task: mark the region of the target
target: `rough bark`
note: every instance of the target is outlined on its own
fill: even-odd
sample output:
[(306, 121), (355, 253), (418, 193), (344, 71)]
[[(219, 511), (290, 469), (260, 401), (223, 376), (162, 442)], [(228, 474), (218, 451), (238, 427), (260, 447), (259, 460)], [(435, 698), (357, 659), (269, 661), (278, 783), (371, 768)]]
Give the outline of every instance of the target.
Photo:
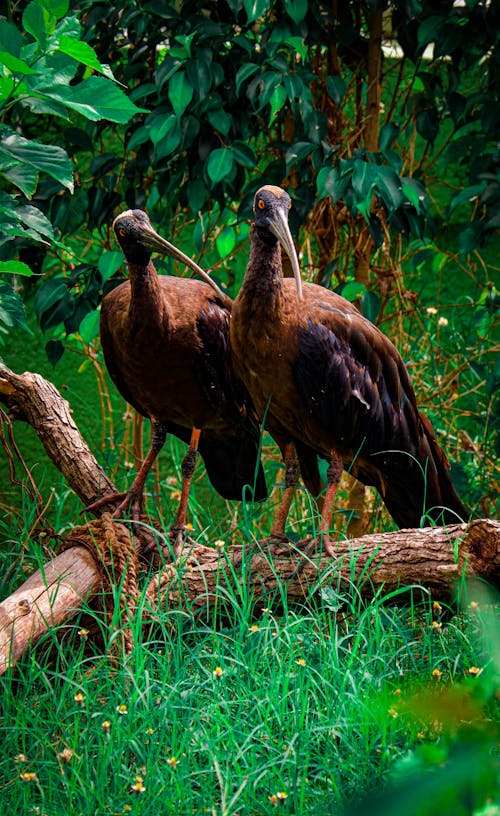
[[(414, 529), (382, 534), (375, 534), (337, 543), (335, 559), (314, 550), (314, 542), (303, 542), (292, 549), (281, 544), (269, 543), (249, 547), (233, 546), (225, 550), (193, 544), (186, 545), (175, 563), (167, 563), (157, 572), (147, 588), (144, 613), (149, 620), (158, 609), (179, 608), (210, 619), (222, 588), (246, 582), (256, 600), (262, 598), (263, 604), (279, 586), (285, 586), (288, 602), (304, 601), (324, 585), (348, 591), (355, 582), (358, 592), (368, 598), (381, 591), (385, 596), (402, 587), (422, 587), (439, 601), (453, 600), (465, 578), (480, 578), (498, 587), (500, 580), (500, 521), (478, 520), (468, 525), (462, 524), (441, 528)], [(84, 601), (89, 601), (102, 587), (102, 569), (87, 547), (73, 545), (31, 576), (25, 583), (0, 605), (0, 674), (13, 667), (22, 654), (51, 627), (59, 625), (76, 614)]]
[[(248, 582), (256, 599), (284, 585), (289, 600), (303, 600), (324, 584), (349, 587), (355, 582), (357, 591), (369, 596), (382, 590), (385, 595), (400, 587), (421, 587), (442, 600), (452, 598), (463, 578), (478, 578), (498, 587), (500, 583), (500, 521), (478, 520), (470, 524), (368, 535), (336, 544), (335, 558), (329, 558), (321, 552), (321, 542), (307, 541), (291, 547), (268, 542), (245, 547), (233, 546), (224, 551), (187, 542), (175, 563), (163, 564), (147, 588), (151, 616), (159, 608), (173, 604), (199, 613), (212, 610), (220, 586)], [(15, 664), (21, 654), (46, 631), (73, 616), (83, 604), (102, 588), (102, 552), (110, 553), (118, 576), (136, 568), (134, 549), (127, 546), (125, 527), (106, 517), (93, 524), (103, 531), (104, 548), (98, 555), (97, 536), (90, 535), (91, 543), (84, 547), (79, 544), (81, 533), (68, 536), (67, 549), (43, 567), (0, 605), (0, 674)], [(115, 489), (82, 438), (72, 418), (68, 404), (51, 384), (36, 374), (17, 375), (0, 365), (0, 399), (9, 407), (11, 415), (29, 421), (42, 441), (47, 452), (84, 504)], [(92, 540), (97, 544), (94, 557)]]
[[(8, 407), (11, 418), (28, 422), (34, 429), (39, 437), (49, 457), (64, 476), (70, 486), (86, 506), (104, 494), (116, 492), (116, 488), (99, 464), (81, 435), (72, 417), (70, 406), (53, 385), (38, 374), (27, 372), (21, 375), (16, 374), (0, 362), (0, 400)], [(109, 505), (96, 513), (111, 509)]]

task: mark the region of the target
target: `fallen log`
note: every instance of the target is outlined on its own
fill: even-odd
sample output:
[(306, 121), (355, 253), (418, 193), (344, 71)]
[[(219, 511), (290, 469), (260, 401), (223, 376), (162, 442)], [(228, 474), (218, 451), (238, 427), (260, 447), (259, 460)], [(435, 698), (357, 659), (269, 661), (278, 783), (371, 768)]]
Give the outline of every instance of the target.
[[(150, 618), (158, 608), (184, 608), (196, 614), (211, 610), (223, 584), (247, 581), (256, 600), (285, 585), (289, 601), (303, 600), (324, 584), (348, 588), (357, 583), (357, 591), (369, 596), (382, 590), (386, 594), (404, 586), (419, 586), (436, 598), (446, 601), (454, 597), (458, 586), (464, 578), (476, 578), (498, 587), (500, 583), (500, 521), (478, 520), (472, 523), (368, 535), (337, 543), (333, 559), (322, 553), (320, 541), (306, 541), (293, 546), (271, 543), (213, 548), (190, 542), (186, 544), (175, 563), (163, 563), (146, 590)], [(83, 604), (103, 588), (102, 554), (88, 546), (71, 545), (71, 533), (64, 551), (38, 571), (0, 605), (0, 673), (13, 666), (22, 654), (48, 630), (74, 616)], [(0, 364), (0, 398), (8, 407), (12, 416), (29, 422), (40, 437), (48, 454), (85, 505), (106, 492), (114, 492), (115, 488), (82, 438), (71, 416), (69, 406), (52, 384), (36, 374), (17, 375)], [(115, 523), (123, 536), (124, 524)], [(165, 548), (165, 562), (170, 556)]]
[[(223, 589), (245, 581), (257, 602), (261, 598), (263, 603), (277, 590), (285, 590), (289, 602), (302, 602), (323, 586), (331, 586), (347, 592), (356, 584), (358, 592), (368, 598), (381, 591), (385, 596), (402, 587), (420, 587), (442, 602), (450, 602), (466, 579), (482, 579), (498, 587), (500, 580), (500, 521), (478, 520), (470, 523), (434, 528), (413, 529), (381, 534), (373, 534), (337, 543), (335, 558), (310, 551), (311, 541), (298, 543), (293, 550), (282, 544), (269, 543), (247, 547), (236, 545), (223, 549), (194, 544), (185, 545), (176, 562), (164, 564), (149, 583), (143, 608), (145, 619), (154, 618), (158, 609), (180, 609), (210, 619), (215, 604)], [(64, 551), (35, 573), (0, 606), (0, 674), (13, 667), (22, 654), (49, 629), (75, 617), (84, 601), (88, 601), (102, 589), (103, 568), (88, 548), (76, 545)]]

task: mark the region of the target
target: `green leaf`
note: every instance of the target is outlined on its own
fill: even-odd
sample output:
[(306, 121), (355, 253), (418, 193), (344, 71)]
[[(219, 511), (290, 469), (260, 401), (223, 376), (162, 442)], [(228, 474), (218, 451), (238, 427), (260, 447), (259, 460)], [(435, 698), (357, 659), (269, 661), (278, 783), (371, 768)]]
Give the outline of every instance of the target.
[(326, 81), (327, 89), (330, 98), (338, 105), (340, 105), (346, 93), (347, 87), (345, 82), (341, 76), (329, 76)]
[(232, 123), (232, 117), (221, 108), (207, 111), (207, 116), (208, 120), (213, 127), (225, 136), (228, 134)]
[(402, 192), (402, 185), (399, 177), (392, 168), (383, 166), (377, 167), (378, 175), (375, 188), (377, 193), (381, 199), (388, 213), (391, 214), (404, 203), (404, 196)]
[(249, 62), (242, 65), (239, 69), (236, 75), (235, 81), (236, 85), (236, 94), (239, 95), (242, 83), (248, 79), (259, 70), (259, 66), (253, 63)]
[(257, 160), (253, 151), (246, 143), (239, 141), (234, 141), (232, 144), (232, 148), (236, 162), (244, 167), (253, 168), (257, 165)]
[(57, 340), (51, 339), (46, 343), (45, 348), (46, 353), (48, 359), (52, 366), (56, 367), (55, 366), (64, 353), (64, 346), (61, 340)]
[(476, 199), (483, 193), (487, 186), (487, 182), (486, 180), (481, 183), (467, 187), (455, 195), (452, 199), (449, 206), (449, 214), (458, 207), (466, 203), (468, 204)]
[(312, 143), (303, 141), (305, 142), (298, 142), (294, 144), (287, 150), (286, 157), (286, 162), (287, 170), (298, 161), (300, 161), (310, 155), (315, 146)]
[(118, 270), (123, 265), (123, 256), (122, 252), (112, 250), (110, 251), (106, 251), (101, 254), (98, 261), (98, 267), (103, 283), (110, 279)]
[(0, 104), (3, 104), (10, 97), (13, 92), (15, 87), (15, 83), (13, 79), (9, 77), (10, 78), (0, 76)]
[(377, 166), (369, 162), (364, 161), (360, 159), (355, 159), (353, 164), (352, 181), (352, 187), (356, 196), (356, 204), (366, 201), (367, 197), (371, 199), (371, 194), (377, 179)]
[(207, 172), (212, 182), (216, 184), (223, 180), (225, 178), (232, 172), (234, 164), (234, 155), (231, 149), (225, 148), (219, 148), (212, 151), (209, 155), (207, 163)]
[(42, 6), (54, 17), (58, 20), (66, 15), (69, 9), (69, 0), (39, 0)]
[(336, 175), (334, 169), (327, 167), (322, 167), (317, 175), (316, 184), (320, 200), (329, 194), (333, 197), (335, 194), (335, 188), (334, 184)]
[(234, 228), (226, 225), (217, 236), (216, 241), (216, 247), (220, 258), (225, 258), (231, 254), (236, 244), (236, 233)]
[(59, 50), (82, 64), (92, 68), (110, 79), (114, 79), (110, 67), (102, 65), (98, 59), (92, 47), (85, 42), (79, 40), (73, 37), (62, 34), (59, 37)]
[(193, 213), (198, 213), (202, 208), (206, 199), (207, 192), (203, 180), (197, 179), (187, 183), (186, 190), (189, 205)]
[(192, 86), (184, 71), (179, 71), (170, 78), (168, 89), (168, 95), (176, 116), (180, 118), (191, 101), (193, 96), (194, 91)]
[(24, 29), (33, 36), (39, 45), (41, 50), (45, 50), (47, 46), (47, 37), (54, 32), (56, 23), (55, 17), (37, 1), (34, 0), (28, 4), (23, 13), (22, 20)]
[(307, 12), (308, 6), (308, 0), (284, 0), (284, 7), (286, 12), (291, 18), (295, 23), (301, 22), (304, 18)]
[(0, 273), (4, 273), (20, 275), (28, 277), (32, 276), (33, 272), (28, 265), (24, 263), (19, 261), (10, 260), (8, 261), (0, 261)]
[(99, 309), (95, 309), (84, 316), (80, 323), (79, 329), (79, 333), (83, 341), (86, 345), (90, 345), (99, 335), (99, 329), (100, 311)]
[(40, 235), (54, 240), (54, 231), (51, 223), (41, 210), (31, 205), (26, 205), (17, 207), (17, 213), (22, 222), (30, 229), (33, 230)]
[(44, 88), (40, 95), (53, 99), (78, 112), (91, 121), (97, 121), (103, 119), (114, 122), (125, 124), (136, 114), (140, 112), (147, 112), (146, 109), (136, 107), (119, 87), (104, 77), (93, 76), (74, 86), (55, 84)]
[(366, 292), (366, 286), (360, 282), (352, 281), (346, 284), (342, 289), (341, 294), (344, 298), (350, 302), (353, 302), (363, 296)]
[(426, 205), (426, 196), (425, 191), (421, 184), (416, 179), (406, 178), (401, 180), (402, 182), (402, 191), (405, 197), (414, 207), (417, 213)]
[(380, 312), (381, 306), (380, 298), (377, 293), (368, 289), (362, 296), (361, 303), (361, 310), (363, 315), (372, 322), (374, 323)]
[(34, 141), (30, 141), (11, 131), (8, 136), (0, 136), (0, 161), (3, 154), (8, 156), (48, 174), (72, 192), (73, 188), (73, 167), (67, 154), (62, 148), (51, 145), (47, 145)]
[(212, 73), (210, 63), (205, 59), (200, 58), (190, 60), (187, 65), (187, 76), (192, 86), (197, 93), (200, 100), (204, 100), (210, 90), (212, 83)]
[(22, 45), (22, 36), (16, 26), (3, 19), (0, 19), (0, 50), (5, 51), (12, 55), (19, 57)]
[(270, 4), (270, 0), (243, 0), (243, 5), (247, 15), (248, 22), (250, 23), (254, 21), (258, 18), (262, 16), (269, 8)]
[(385, 152), (385, 151), (390, 149), (393, 143), (399, 134), (401, 129), (391, 122), (389, 122), (382, 126), (380, 130), (379, 145), (381, 152)]
[(26, 314), (23, 302), (17, 292), (14, 291), (11, 284), (8, 280), (0, 280), (0, 345), (6, 345), (2, 335), (5, 335), (8, 328), (19, 327), (24, 329), (27, 333), (32, 334), (28, 326), (26, 319)]
[(175, 114), (171, 114), (163, 119), (157, 117), (151, 126), (150, 131), (151, 139), (155, 145), (157, 158), (165, 157), (169, 155), (179, 146), (182, 136), (180, 124)]
[(7, 67), (10, 72), (23, 75), (30, 75), (37, 74), (37, 71), (33, 70), (27, 63), (5, 51), (0, 51), (0, 62)]
[(287, 97), (286, 91), (283, 85), (281, 83), (275, 87), (271, 96), (269, 102), (271, 108), (270, 117), (270, 122), (274, 119), (277, 113), (282, 109)]
[(0, 168), (0, 173), (23, 192), (27, 199), (31, 199), (36, 189), (38, 183), (39, 175), (37, 170), (29, 165), (17, 163), (6, 169)]

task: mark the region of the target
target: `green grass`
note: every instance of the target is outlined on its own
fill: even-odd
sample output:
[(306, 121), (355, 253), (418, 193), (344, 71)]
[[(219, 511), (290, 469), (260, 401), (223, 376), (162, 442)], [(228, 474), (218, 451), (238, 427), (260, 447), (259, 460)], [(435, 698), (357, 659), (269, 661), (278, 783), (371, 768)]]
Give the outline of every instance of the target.
[[(154, 624), (142, 619), (142, 602), (133, 625), (135, 647), (129, 657), (117, 654), (118, 620), (109, 625), (95, 608), (86, 608), (78, 618), (46, 635), (0, 682), (2, 702), (0, 776), (0, 800), (4, 812), (59, 814), (229, 814), (348, 814), (365, 795), (386, 792), (395, 808), (414, 771), (424, 780), (444, 779), (438, 790), (449, 806), (436, 810), (433, 802), (414, 797), (414, 809), (392, 810), (385, 802), (383, 813), (461, 814), (456, 793), (464, 788), (472, 808), (465, 813), (480, 812), (488, 797), (500, 795), (491, 746), (499, 727), (494, 709), (495, 659), (494, 601), (484, 593), (478, 605), (466, 606), (460, 614), (431, 602), (423, 593), (387, 600), (381, 593), (372, 601), (363, 600), (356, 589), (341, 589), (333, 572), (324, 588), (304, 605), (289, 605), (285, 585), (256, 602), (244, 578), (236, 585), (221, 572), (217, 609), (197, 616), (176, 605), (161, 610)], [(30, 573), (45, 557), (28, 537), (25, 554), (6, 580), (5, 594), (15, 589), (26, 567)], [(456, 753), (472, 741), (475, 749), (470, 768), (450, 783)]]

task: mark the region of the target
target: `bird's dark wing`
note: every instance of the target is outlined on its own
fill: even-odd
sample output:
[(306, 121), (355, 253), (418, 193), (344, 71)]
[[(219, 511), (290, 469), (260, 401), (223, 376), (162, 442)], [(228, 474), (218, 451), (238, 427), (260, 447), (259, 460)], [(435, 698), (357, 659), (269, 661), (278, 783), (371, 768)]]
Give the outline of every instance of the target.
[(317, 310), (318, 320), (310, 319), (300, 332), (299, 352), (294, 364), (294, 375), (297, 388), (310, 414), (327, 429), (347, 467), (363, 482), (377, 487), (393, 517), (400, 526), (418, 527), (425, 508), (445, 506), (451, 511), (444, 516), (445, 523), (449, 523), (467, 515), (451, 484), (447, 470), (449, 466), (444, 453), (437, 443), (431, 423), (419, 413), (413, 388), (403, 361), (390, 340), (361, 315), (323, 308)]

